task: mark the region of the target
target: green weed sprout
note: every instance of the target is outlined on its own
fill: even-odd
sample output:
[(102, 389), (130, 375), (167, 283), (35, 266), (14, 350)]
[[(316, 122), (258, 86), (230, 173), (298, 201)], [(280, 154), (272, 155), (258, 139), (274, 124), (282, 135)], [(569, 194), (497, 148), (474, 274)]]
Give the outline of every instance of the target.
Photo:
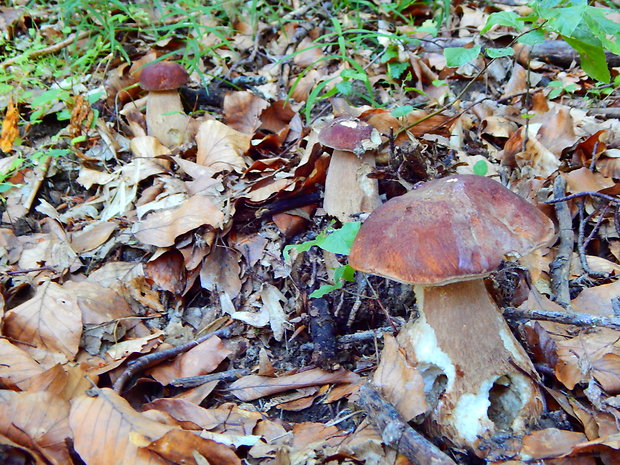
[[(349, 255), (352, 245), (361, 225), (361, 222), (348, 222), (343, 224), (341, 228), (333, 228), (331, 225), (318, 235), (315, 239), (304, 242), (300, 244), (286, 245), (283, 251), (283, 256), (287, 261), (289, 258), (289, 251), (292, 249), (302, 252), (308, 251), (311, 247), (315, 246), (332, 253), (344, 255)], [(354, 282), (354, 270), (347, 264), (334, 269), (334, 284), (325, 284), (310, 294), (310, 298), (319, 298), (334, 290), (341, 289), (346, 281), (350, 282)]]

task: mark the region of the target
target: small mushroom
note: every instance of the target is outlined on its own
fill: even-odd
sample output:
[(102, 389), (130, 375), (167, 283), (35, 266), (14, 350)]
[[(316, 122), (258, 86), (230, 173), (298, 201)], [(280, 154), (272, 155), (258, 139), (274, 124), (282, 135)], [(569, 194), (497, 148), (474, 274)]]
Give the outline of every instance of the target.
[(486, 290), (484, 278), (496, 269), (505, 257), (526, 254), (550, 242), (554, 237), (553, 223), (538, 209), (496, 181), (476, 175), (458, 175), (428, 182), (402, 196), (393, 198), (374, 211), (363, 224), (352, 246), (349, 263), (354, 269), (414, 285), (419, 317), (409, 321), (397, 339), (407, 358), (418, 369), (425, 381), (425, 392), (432, 407), (427, 422), (429, 429), (450, 439), (455, 445), (476, 448), (480, 440), (501, 432), (523, 433), (530, 422), (543, 411), (543, 398), (536, 382), (536, 372), (526, 352), (512, 334), (496, 304)]
[(374, 157), (374, 151), (380, 142), (380, 137), (377, 131), (370, 125), (355, 118), (341, 117), (335, 119), (322, 128), (319, 133), (319, 142), (324, 146), (334, 149), (327, 172), (325, 184), (324, 202), (323, 206), (326, 212), (344, 222), (353, 220), (351, 215), (361, 212), (371, 212), (380, 204), (377, 180), (368, 177), (375, 164)]
[(140, 84), (142, 88), (148, 91), (146, 107), (146, 122), (148, 135), (156, 137), (164, 146), (171, 147), (185, 143), (188, 136), (189, 117), (184, 112), (180, 97), (177, 89), (187, 83), (189, 76), (184, 67), (175, 62), (162, 61), (147, 65), (140, 73)]

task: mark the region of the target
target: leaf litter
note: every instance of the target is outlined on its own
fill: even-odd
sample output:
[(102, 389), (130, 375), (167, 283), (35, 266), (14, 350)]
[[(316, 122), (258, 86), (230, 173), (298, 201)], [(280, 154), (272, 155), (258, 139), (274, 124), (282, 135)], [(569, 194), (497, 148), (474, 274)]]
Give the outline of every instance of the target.
[[(71, 162), (45, 155), (38, 164), (13, 167), (18, 153), (46, 152), (53, 134), (31, 135), (19, 120), (34, 109), (11, 99), (5, 101), (0, 148), (6, 155), (0, 163), (12, 186), (4, 191), (0, 248), (2, 336), (0, 340), (0, 440), (3, 457), (27, 456), (26, 463), (75, 463), (76, 452), (86, 464), (180, 463), (211, 464), (408, 463), (355, 408), (360, 385), (371, 381), (399, 412), (460, 463), (470, 463), (468, 455), (422, 423), (433, 401), (419, 368), (408, 359), (387, 328), (401, 323), (414, 306), (406, 287), (374, 277), (357, 279), (325, 297), (338, 346), (337, 358), (322, 361), (313, 338), (309, 293), (334, 279), (334, 268), (347, 263), (343, 254), (317, 254), (315, 247), (284, 260), (283, 246), (313, 240), (336, 219), (341, 222), (362, 219), (379, 204), (428, 180), (456, 173), (475, 173), (497, 178), (555, 219), (553, 184), (558, 176), (566, 180), (566, 202), (577, 238), (571, 243), (566, 277), (572, 299), (566, 309), (552, 301), (557, 289), (552, 272), (560, 242), (521, 260), (533, 286), (508, 264), (493, 279), (505, 306), (618, 318), (620, 228), (617, 178), (620, 128), (617, 117), (599, 117), (586, 110), (583, 97), (593, 85), (581, 68), (562, 68), (542, 61), (500, 59), (492, 63), (485, 82), (474, 79), (489, 60), (479, 56), (472, 62), (449, 68), (443, 55), (422, 44), (389, 43), (388, 32), (409, 33), (404, 23), (379, 21), (380, 40), (395, 53), (379, 61), (365, 48), (351, 49), (347, 60), (324, 42), (325, 19), (309, 6), (294, 13), (307, 22), (287, 22), (281, 31), (237, 17), (236, 32), (217, 56), (200, 63), (181, 92), (187, 112), (174, 112), (184, 131), (171, 143), (169, 129), (149, 124), (146, 93), (136, 86), (142, 67), (162, 57), (180, 59), (178, 38), (147, 46), (142, 41), (130, 62), (99, 68), (66, 106), (70, 116), (58, 133), (73, 140)], [(547, 404), (544, 416), (524, 434), (486, 439), (473, 453), (491, 463), (521, 463), (539, 459), (556, 463), (615, 463), (620, 455), (620, 332), (609, 328), (531, 321), (512, 323), (537, 365)], [(371, 126), (379, 138), (361, 154), (333, 149), (319, 142), (321, 129), (340, 117)], [(484, 27), (489, 12), (460, 5), (454, 12), (451, 33), (465, 44)], [(1, 30), (23, 35), (24, 13), (20, 7), (0, 9)], [(135, 373), (119, 393), (110, 388), (139, 360), (165, 352), (172, 354)], [(571, 98), (554, 96), (548, 80), (576, 86)], [(96, 89), (105, 89), (105, 105), (91, 104), (87, 95)], [(204, 46), (219, 44), (223, 38), (212, 32), (199, 39)], [(509, 33), (494, 27), (482, 36), (491, 42)], [(213, 92), (205, 105), (198, 98), (206, 83)], [(57, 100), (39, 116), (51, 115), (64, 105)], [(195, 343), (202, 336), (229, 327), (226, 337), (212, 336)], [(306, 104), (321, 90), (335, 97)], [(252, 84), (227, 86), (224, 82), (246, 77)], [(409, 73), (405, 80), (392, 72), (398, 64)], [(606, 100), (609, 107), (618, 107), (617, 91)], [(454, 103), (459, 87), (475, 84)], [(198, 95), (190, 107), (187, 94)], [(395, 107), (412, 107), (400, 115)], [(495, 6), (507, 12), (517, 7)], [(364, 74), (351, 63), (363, 64)]]

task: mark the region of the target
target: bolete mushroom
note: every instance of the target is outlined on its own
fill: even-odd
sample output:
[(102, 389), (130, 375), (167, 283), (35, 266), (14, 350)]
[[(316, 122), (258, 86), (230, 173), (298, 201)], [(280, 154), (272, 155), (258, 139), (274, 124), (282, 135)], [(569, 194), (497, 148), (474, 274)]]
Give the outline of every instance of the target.
[(524, 255), (550, 242), (554, 236), (553, 223), (538, 209), (499, 183), (486, 177), (471, 175), (459, 175), (430, 181), (400, 197), (393, 198), (375, 210), (362, 225), (352, 247), (349, 263), (354, 269), (414, 285), (418, 317), (407, 322), (397, 339), (408, 360), (422, 375), (431, 410), (427, 419), (428, 428), (448, 438), (454, 445), (475, 448), (481, 439), (506, 431), (520, 433), (542, 412), (543, 399), (535, 379), (535, 370), (526, 352), (512, 334), (496, 304), (486, 290), (484, 280), (507, 256)]
[(189, 76), (183, 66), (175, 62), (160, 61), (147, 65), (140, 73), (140, 84), (142, 88), (148, 91), (146, 107), (146, 122), (148, 135), (156, 137), (164, 146), (171, 147), (184, 143), (187, 139), (189, 118), (184, 112), (181, 100), (177, 89), (187, 83)]
[(334, 149), (331, 158), (326, 177), (323, 208), (329, 214), (344, 222), (353, 220), (351, 215), (361, 212), (371, 212), (380, 204), (377, 180), (368, 177), (374, 165), (374, 151), (381, 141), (378, 131), (368, 124), (356, 118), (346, 117), (340, 117), (333, 120), (321, 129), (318, 136), (320, 143), (324, 146)]

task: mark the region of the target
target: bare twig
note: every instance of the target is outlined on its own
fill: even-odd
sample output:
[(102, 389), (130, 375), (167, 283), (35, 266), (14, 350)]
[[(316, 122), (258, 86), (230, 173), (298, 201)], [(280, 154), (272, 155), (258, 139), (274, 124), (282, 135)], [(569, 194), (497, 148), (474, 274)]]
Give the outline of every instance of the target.
[(197, 346), (211, 337), (216, 336), (224, 338), (229, 337), (232, 333), (233, 326), (229, 326), (207, 333), (194, 340), (181, 345), (157, 352), (151, 353), (143, 356), (131, 362), (127, 368), (116, 381), (113, 386), (114, 391), (121, 393), (128, 381), (139, 373), (166, 360), (173, 358)]
[(408, 425), (398, 411), (389, 403), (381, 397), (379, 393), (367, 384), (361, 387), (359, 391), (359, 403), (368, 414), (368, 419), (375, 424), (386, 444), (405, 456), (413, 463), (420, 465), (456, 465), (455, 462), (427, 439)]
[(513, 319), (539, 320), (557, 322), (555, 323), (569, 324), (581, 327), (604, 327), (616, 330), (620, 330), (620, 318), (614, 317), (603, 317), (595, 316), (590, 314), (566, 312), (556, 312), (534, 309), (528, 310), (510, 307), (503, 308), (503, 313), (506, 318)]
[(615, 204), (620, 204), (620, 198), (615, 197), (605, 194), (598, 192), (581, 192), (573, 194), (557, 199), (555, 198), (551, 200), (546, 201), (543, 203), (550, 204), (554, 204), (556, 203), (574, 199), (579, 198), (591, 196), (591, 197), (595, 197), (603, 199)]
[(177, 387), (191, 388), (205, 384), (212, 381), (230, 381), (235, 380), (250, 373), (250, 370), (246, 369), (232, 369), (221, 372), (208, 374), (206, 375), (178, 378), (171, 380), (170, 385)]
[[(574, 246), (574, 232), (572, 226), (572, 219), (570, 211), (566, 202), (559, 202), (555, 204), (555, 210), (559, 225), (559, 237), (560, 241), (557, 253), (555, 258), (550, 265), (550, 273), (552, 289), (555, 300), (561, 306), (566, 308), (570, 303), (569, 281), (570, 269)], [(554, 181), (554, 198), (560, 198), (565, 197), (566, 180), (559, 174)]]
[(578, 255), (584, 273), (591, 277), (598, 278), (602, 278), (607, 277), (607, 273), (594, 271), (588, 266), (585, 247), (586, 245), (584, 237), (585, 235), (585, 226), (592, 217), (596, 210), (585, 218), (585, 210), (584, 201), (579, 202), (579, 222), (577, 242)]

